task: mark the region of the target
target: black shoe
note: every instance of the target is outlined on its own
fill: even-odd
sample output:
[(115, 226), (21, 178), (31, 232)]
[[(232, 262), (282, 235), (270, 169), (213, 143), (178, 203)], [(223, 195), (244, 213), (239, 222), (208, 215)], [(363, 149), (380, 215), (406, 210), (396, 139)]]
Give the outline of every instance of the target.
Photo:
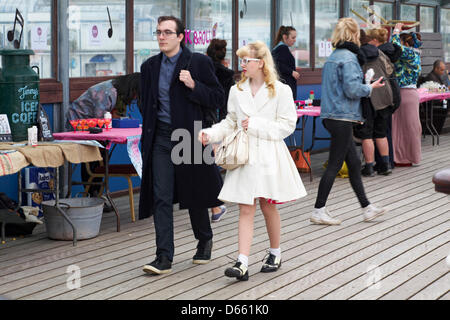
[(211, 239), (204, 243), (203, 243), (199, 241), (198, 245), (197, 246), (197, 251), (193, 258), (193, 263), (196, 264), (207, 264), (211, 259), (212, 244), (213, 245), (212, 239)]
[(265, 273), (277, 271), (281, 266), (281, 258), (278, 258), (274, 255), (270, 253), (269, 252), (269, 256), (266, 261), (263, 265), (261, 269), (261, 272)]
[(391, 167), (389, 163), (383, 163), (379, 165), (378, 174), (379, 175), (384, 175), (386, 176), (392, 173), (392, 171)]
[(366, 164), (365, 166), (364, 164), (363, 170), (362, 168), (361, 174), (366, 177), (371, 177), (375, 176), (375, 172), (374, 171), (373, 166), (369, 166)]
[(150, 264), (144, 265), (143, 270), (145, 272), (151, 274), (165, 274), (171, 272), (171, 265), (172, 263), (166, 256), (162, 255), (160, 256), (159, 256), (152, 262)]
[(249, 277), (248, 268), (239, 261), (237, 261), (233, 267), (230, 267), (225, 270), (225, 276), (230, 277), (235, 277), (237, 280), (242, 281), (247, 281)]

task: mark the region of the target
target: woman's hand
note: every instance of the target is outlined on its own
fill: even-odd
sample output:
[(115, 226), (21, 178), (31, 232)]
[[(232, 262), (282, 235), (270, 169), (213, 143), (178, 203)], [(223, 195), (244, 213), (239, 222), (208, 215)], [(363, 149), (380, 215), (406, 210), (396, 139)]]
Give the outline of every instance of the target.
[(198, 141), (202, 143), (204, 145), (202, 146), (206, 146), (209, 142), (210, 140), (210, 136), (202, 131), (200, 131), (198, 135)]
[(382, 84), (381, 82), (383, 79), (383, 77), (380, 77), (378, 80), (371, 84), (372, 88), (373, 89), (382, 87), (386, 86), (385, 85), (384, 81)]
[(297, 81), (300, 77), (300, 74), (296, 71), (294, 71), (293, 70), (292, 75)]
[(402, 23), (397, 23), (394, 28), (393, 33), (394, 34), (400, 34), (400, 33), (402, 30), (402, 28), (404, 24)]
[(242, 120), (241, 125), (242, 123), (242, 127), (245, 128), (243, 129), (247, 131), (249, 123), (249, 118), (248, 117), (244, 120)]

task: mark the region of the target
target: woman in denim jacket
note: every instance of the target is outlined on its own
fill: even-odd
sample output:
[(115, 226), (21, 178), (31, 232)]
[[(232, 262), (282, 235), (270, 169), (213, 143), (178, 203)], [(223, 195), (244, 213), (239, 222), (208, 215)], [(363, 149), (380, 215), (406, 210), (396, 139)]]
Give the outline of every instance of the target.
[(327, 168), (320, 181), (316, 203), (310, 221), (316, 224), (339, 225), (341, 220), (332, 218), (325, 206), (329, 194), (337, 174), (345, 160), (349, 170), (350, 183), (363, 209), (363, 215), (364, 221), (369, 221), (385, 213), (385, 209), (372, 206), (366, 197), (361, 178), (361, 164), (358, 156), (353, 138), (353, 123), (363, 123), (361, 111), (360, 98), (371, 96), (372, 90), (383, 86), (381, 77), (370, 85), (363, 84), (363, 74), (360, 65), (364, 64), (364, 57), (359, 53), (360, 39), (360, 31), (359, 26), (353, 18), (342, 18), (338, 22), (332, 36), (332, 44), (336, 48), (324, 65), (322, 75), (322, 85), (321, 118), (326, 129), (330, 132), (331, 138), (328, 163)]

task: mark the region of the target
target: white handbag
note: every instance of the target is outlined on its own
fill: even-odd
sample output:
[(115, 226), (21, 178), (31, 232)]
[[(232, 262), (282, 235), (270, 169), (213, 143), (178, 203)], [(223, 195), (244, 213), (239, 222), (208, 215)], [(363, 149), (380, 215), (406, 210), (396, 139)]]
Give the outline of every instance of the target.
[(215, 158), (215, 164), (227, 170), (232, 170), (248, 163), (249, 148), (248, 147), (248, 137), (247, 132), (242, 129), (239, 129), (231, 134), (224, 138), (222, 142), (218, 147), (216, 151)]

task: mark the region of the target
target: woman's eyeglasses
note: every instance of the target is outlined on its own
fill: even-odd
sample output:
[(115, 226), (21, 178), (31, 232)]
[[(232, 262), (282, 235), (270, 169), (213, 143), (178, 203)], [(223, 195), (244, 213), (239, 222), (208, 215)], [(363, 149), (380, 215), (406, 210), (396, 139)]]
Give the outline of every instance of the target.
[(246, 65), (251, 61), (258, 61), (261, 59), (253, 58), (244, 58), (240, 60), (240, 62), (242, 65)]
[(178, 33), (170, 30), (166, 30), (160, 31), (162, 30), (158, 30), (154, 32), (154, 35), (159, 36), (163, 35), (165, 37), (169, 36), (173, 34), (174, 34)]

